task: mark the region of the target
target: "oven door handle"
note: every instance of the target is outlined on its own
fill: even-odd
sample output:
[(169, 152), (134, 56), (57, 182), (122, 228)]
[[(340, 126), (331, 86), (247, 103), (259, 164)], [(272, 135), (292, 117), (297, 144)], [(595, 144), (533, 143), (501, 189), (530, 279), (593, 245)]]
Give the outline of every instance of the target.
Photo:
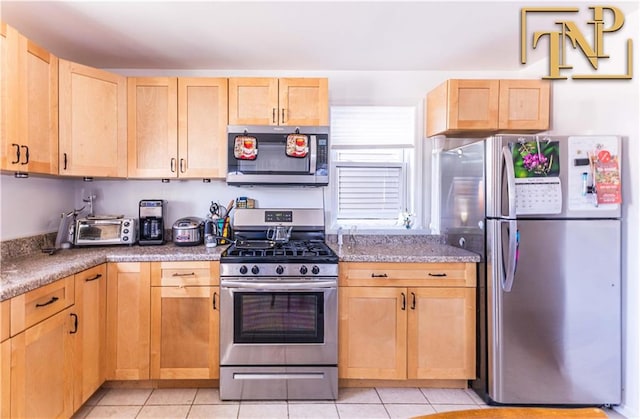
[(295, 282), (282, 282), (284, 283), (274, 282), (248, 281), (229, 281), (221, 280), (221, 286), (227, 288), (232, 289), (236, 288), (241, 289), (255, 289), (263, 291), (269, 291), (304, 290), (312, 291), (330, 288), (337, 288), (337, 283), (333, 281)]

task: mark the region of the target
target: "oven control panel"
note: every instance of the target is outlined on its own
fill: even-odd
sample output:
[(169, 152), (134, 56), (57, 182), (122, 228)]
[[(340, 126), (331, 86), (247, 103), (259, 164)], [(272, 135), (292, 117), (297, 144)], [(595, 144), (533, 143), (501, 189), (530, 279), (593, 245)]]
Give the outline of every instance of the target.
[(312, 279), (315, 277), (338, 277), (338, 264), (316, 264), (310, 263), (306, 264), (286, 263), (279, 264), (275, 263), (225, 263), (220, 265), (220, 275), (224, 277), (240, 277), (244, 278), (257, 277), (268, 277), (307, 278)]
[(293, 211), (289, 210), (265, 210), (265, 223), (292, 223), (293, 219)]

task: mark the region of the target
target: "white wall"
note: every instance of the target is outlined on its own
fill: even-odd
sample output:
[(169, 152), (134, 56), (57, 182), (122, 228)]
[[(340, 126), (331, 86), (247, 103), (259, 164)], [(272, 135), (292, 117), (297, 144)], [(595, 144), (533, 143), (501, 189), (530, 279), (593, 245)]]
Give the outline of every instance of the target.
[(0, 197), (1, 201), (0, 210), (0, 240), (7, 240), (36, 235), (49, 232), (57, 231), (61, 213), (70, 211), (73, 207), (76, 180), (55, 178), (45, 178), (32, 176), (26, 179), (15, 179), (12, 174), (1, 174), (0, 179)]

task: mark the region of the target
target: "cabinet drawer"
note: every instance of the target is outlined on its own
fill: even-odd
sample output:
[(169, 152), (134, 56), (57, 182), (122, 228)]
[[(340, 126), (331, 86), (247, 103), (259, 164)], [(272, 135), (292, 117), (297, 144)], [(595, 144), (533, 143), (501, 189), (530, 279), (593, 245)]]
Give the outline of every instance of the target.
[(6, 300), (1, 302), (0, 303), (0, 342), (1, 342), (9, 338), (10, 334), (10, 300)]
[(47, 318), (74, 304), (74, 275), (62, 279), (11, 299), (11, 337)]
[(440, 287), (445, 286), (474, 287), (476, 283), (476, 263), (372, 263), (346, 262), (339, 265), (340, 286), (401, 286)]
[(200, 261), (200, 262), (194, 261), (186, 262), (160, 262), (152, 263), (151, 268), (151, 286), (198, 286), (219, 285), (219, 262)]

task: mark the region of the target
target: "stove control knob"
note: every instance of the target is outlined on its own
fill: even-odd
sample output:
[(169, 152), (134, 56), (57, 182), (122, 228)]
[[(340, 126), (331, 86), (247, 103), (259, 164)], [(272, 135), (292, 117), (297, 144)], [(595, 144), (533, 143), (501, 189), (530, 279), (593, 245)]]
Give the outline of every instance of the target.
[(307, 274), (308, 270), (306, 266), (304, 266), (304, 265), (300, 267), (300, 274), (305, 275), (303, 274)]
[(239, 270), (242, 275), (243, 273), (243, 275), (247, 273), (248, 272), (248, 268), (244, 265), (242, 265)]
[(280, 275), (283, 274), (284, 270), (284, 267), (280, 265), (276, 267), (276, 273)]
[(254, 265), (251, 270), (251, 272), (255, 275), (257, 275), (258, 274), (260, 270), (259, 270), (258, 266), (256, 266)]
[(320, 269), (317, 265), (312, 267), (312, 272), (315, 276), (316, 275), (320, 272)]

